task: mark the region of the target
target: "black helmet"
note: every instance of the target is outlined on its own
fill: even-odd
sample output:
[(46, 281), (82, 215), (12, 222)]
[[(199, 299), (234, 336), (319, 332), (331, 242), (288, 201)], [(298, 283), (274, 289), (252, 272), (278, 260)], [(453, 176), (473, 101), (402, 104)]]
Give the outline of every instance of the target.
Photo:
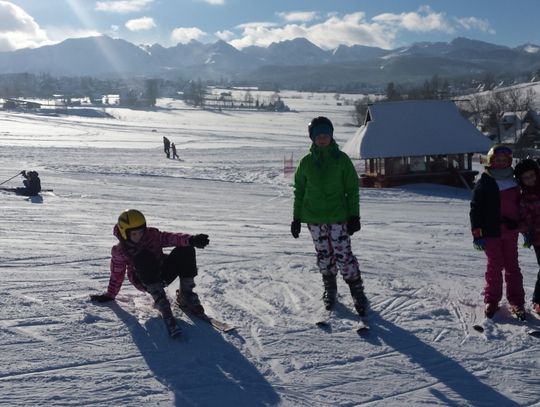
[(514, 169), (514, 175), (518, 183), (522, 184), (521, 183), (520, 177), (526, 172), (530, 170), (533, 170), (537, 176), (538, 177), (540, 177), (540, 168), (535, 160), (531, 159), (525, 159), (516, 164), (516, 165)]
[(319, 132), (325, 132), (333, 137), (333, 133), (334, 129), (332, 122), (326, 117), (322, 116), (319, 116), (312, 119), (308, 125), (309, 137), (314, 141), (314, 132), (315, 128), (318, 128)]

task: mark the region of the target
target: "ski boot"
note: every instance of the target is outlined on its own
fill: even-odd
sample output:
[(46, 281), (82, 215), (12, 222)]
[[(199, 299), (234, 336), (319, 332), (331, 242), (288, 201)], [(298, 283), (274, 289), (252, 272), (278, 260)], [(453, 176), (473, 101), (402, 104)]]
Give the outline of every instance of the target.
[(355, 308), (360, 317), (364, 317), (367, 316), (367, 308), (368, 302), (366, 297), (364, 293), (363, 283), (361, 277), (359, 277), (355, 280), (346, 281), (349, 286)]
[(512, 305), (510, 305), (510, 310), (513, 315), (518, 319), (521, 321), (526, 321), (526, 312), (524, 306)]
[(168, 332), (169, 336), (174, 338), (175, 337), (179, 336), (182, 332), (182, 331), (175, 318), (169, 306), (168, 308), (163, 310), (162, 313), (162, 317)]
[(540, 303), (533, 303), (533, 307), (532, 307), (535, 312), (539, 315), (540, 315)]
[(499, 308), (498, 304), (494, 303), (486, 303), (485, 305), (484, 312), (485, 316), (490, 319), (492, 318), (499, 309)]
[(323, 279), (324, 290), (323, 297), (323, 302), (326, 310), (332, 309), (335, 303), (337, 294), (337, 287), (336, 276), (332, 275), (324, 275), (324, 273), (322, 277)]
[(176, 301), (179, 307), (185, 312), (197, 315), (201, 315), (205, 313), (204, 309), (201, 304), (197, 294), (192, 290), (195, 286), (194, 279), (192, 278), (186, 278), (182, 277), (180, 280), (180, 288), (177, 292)]

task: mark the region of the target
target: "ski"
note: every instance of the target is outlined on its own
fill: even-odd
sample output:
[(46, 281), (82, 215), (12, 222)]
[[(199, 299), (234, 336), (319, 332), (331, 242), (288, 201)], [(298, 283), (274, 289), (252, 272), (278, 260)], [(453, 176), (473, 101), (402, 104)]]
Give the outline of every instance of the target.
[(317, 326), (322, 328), (324, 327), (328, 327), (330, 324), (330, 322), (334, 313), (332, 308), (328, 310), (324, 308), (316, 320), (315, 323)]
[(527, 329), (527, 334), (536, 338), (540, 338), (540, 330), (536, 329), (529, 329), (528, 331)]
[[(492, 320), (487, 318), (480, 324), (475, 324), (471, 327), (476, 331), (484, 335), (488, 340), (492, 336), (495, 329), (495, 322)], [(536, 338), (540, 338), (540, 329), (534, 328), (526, 328), (525, 331), (528, 335)], [(520, 321), (526, 322), (526, 320), (522, 320), (515, 317)]]
[(218, 330), (222, 332), (228, 332), (232, 331), (236, 329), (235, 326), (229, 324), (225, 322), (218, 320), (217, 319), (210, 316), (205, 313), (201, 314), (190, 314), (188, 315), (193, 316), (202, 320), (209, 323), (211, 326)]
[(354, 329), (358, 334), (363, 334), (368, 332), (370, 328), (367, 321), (367, 317), (366, 319), (365, 317), (360, 319)]
[(232, 331), (236, 329), (236, 327), (232, 325), (225, 322), (219, 320), (205, 313), (192, 313), (187, 310), (182, 308), (176, 303), (176, 306), (186, 315), (191, 318), (197, 318), (211, 325), (211, 326), (219, 331), (227, 333)]
[(176, 326), (171, 327), (167, 325), (167, 327), (168, 333), (171, 338), (177, 338), (181, 336), (182, 334), (182, 330), (178, 324), (174, 325)]
[[(17, 190), (17, 188), (9, 187), (0, 187), (0, 191), (12, 192), (16, 192)], [(41, 189), (40, 193), (41, 192), (53, 192), (53, 189)]]

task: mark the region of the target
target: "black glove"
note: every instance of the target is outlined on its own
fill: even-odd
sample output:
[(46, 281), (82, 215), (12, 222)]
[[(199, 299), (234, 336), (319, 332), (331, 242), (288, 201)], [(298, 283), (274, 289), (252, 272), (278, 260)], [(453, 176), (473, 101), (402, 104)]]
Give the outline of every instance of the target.
[(301, 230), (301, 223), (300, 219), (294, 219), (291, 224), (290, 230), (292, 235), (295, 239), (298, 238)]
[(356, 216), (352, 216), (348, 219), (347, 224), (347, 233), (351, 236), (356, 232), (360, 230), (361, 229), (360, 218), (361, 217)]
[(92, 294), (94, 295), (90, 295), (90, 297), (91, 301), (96, 302), (102, 303), (114, 300), (114, 298), (112, 298), (106, 294)]
[(209, 243), (209, 236), (205, 234), (199, 234), (191, 236), (188, 240), (189, 244), (194, 247), (203, 249), (202, 248), (206, 247)]
[(26, 172), (27, 171), (23, 170), (19, 173), (22, 175), (25, 177), (26, 177)]

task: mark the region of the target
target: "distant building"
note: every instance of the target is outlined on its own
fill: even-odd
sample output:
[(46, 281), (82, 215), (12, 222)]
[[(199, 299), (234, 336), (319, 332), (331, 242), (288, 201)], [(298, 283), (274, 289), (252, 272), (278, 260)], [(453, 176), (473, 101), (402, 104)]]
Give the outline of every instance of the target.
[(32, 110), (39, 109), (41, 108), (41, 104), (36, 102), (17, 99), (5, 99), (4, 103), (3, 108), (7, 110)]
[(486, 153), (493, 143), (461, 115), (452, 101), (428, 100), (414, 101), (377, 102), (369, 106), (365, 122), (342, 150), (352, 158), (363, 160), (364, 164), (363, 171), (360, 175), (362, 185), (370, 187), (385, 187), (409, 183), (426, 182), (471, 187), (478, 172), (472, 170), (472, 157), (474, 153)]
[(515, 157), (520, 158), (524, 158), (528, 156), (540, 157), (540, 116), (535, 110), (526, 110), (528, 111), (506, 112), (491, 121), (489, 117), (484, 117), (480, 126), (481, 131), (495, 142), (508, 145), (514, 149)]

